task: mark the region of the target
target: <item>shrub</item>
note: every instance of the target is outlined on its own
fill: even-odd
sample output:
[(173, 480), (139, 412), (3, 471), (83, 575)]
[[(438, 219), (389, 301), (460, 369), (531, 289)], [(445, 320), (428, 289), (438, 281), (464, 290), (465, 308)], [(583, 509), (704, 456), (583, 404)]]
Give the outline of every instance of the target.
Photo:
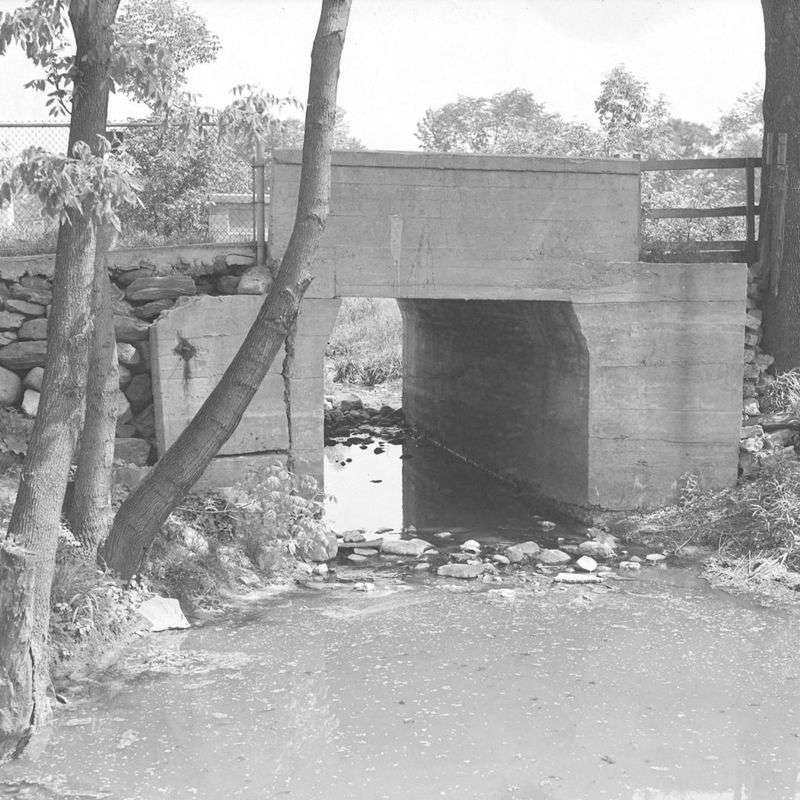
[(268, 469), (265, 476), (253, 476), (238, 488), (236, 499), (237, 534), (245, 552), (260, 568), (265, 557), (287, 555), (291, 557), (313, 557), (328, 550), (332, 535), (323, 519), (324, 510), (323, 499), (313, 478), (306, 476), (298, 478), (277, 463)]
[(326, 356), (332, 363), (334, 381), (356, 383), (371, 386), (402, 376), (402, 320), (395, 300), (380, 298), (350, 298), (344, 300), (333, 333), (326, 350)]
[(763, 389), (761, 393), (760, 403), (762, 410), (766, 413), (777, 413), (781, 412), (800, 413), (800, 370), (795, 369), (776, 376), (774, 381)]

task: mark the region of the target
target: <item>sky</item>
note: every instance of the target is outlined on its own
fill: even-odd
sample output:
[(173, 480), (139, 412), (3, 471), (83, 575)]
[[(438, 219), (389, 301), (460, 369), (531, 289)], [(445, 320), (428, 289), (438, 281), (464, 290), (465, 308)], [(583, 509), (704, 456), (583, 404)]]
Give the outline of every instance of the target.
[[(458, 95), (489, 95), (518, 87), (529, 89), (537, 100), (570, 120), (595, 123), (593, 102), (605, 73), (622, 62), (638, 77), (648, 82), (654, 94), (664, 94), (674, 115), (710, 124), (732, 106), (737, 96), (763, 80), (763, 25), (759, 0), (353, 0), (339, 82), (339, 103), (346, 111), (352, 134), (370, 148), (412, 150), (419, 146), (413, 133), (425, 110), (457, 99)], [(188, 0), (221, 38), (222, 50), (215, 64), (197, 66), (191, 73), (188, 88), (209, 105), (224, 106), (234, 85), (253, 82), (276, 94), (306, 98), (312, 40), (319, 15), (319, 0)], [(0, 121), (46, 119), (42, 96), (21, 86), (37, 73), (17, 51), (0, 59)], [(117, 122), (138, 111), (129, 101), (114, 97), (110, 117)], [(0, 0), (0, 11), (18, 6), (22, 0)]]

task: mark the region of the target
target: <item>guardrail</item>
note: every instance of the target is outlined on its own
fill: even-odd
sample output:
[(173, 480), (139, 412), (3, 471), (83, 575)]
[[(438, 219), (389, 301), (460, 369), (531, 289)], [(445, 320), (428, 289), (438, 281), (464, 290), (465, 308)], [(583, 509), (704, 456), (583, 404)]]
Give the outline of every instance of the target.
[(642, 208), (642, 219), (713, 218), (740, 216), (746, 217), (746, 240), (676, 242), (672, 241), (652, 241), (643, 253), (643, 257), (649, 256), (649, 260), (690, 260), (714, 262), (742, 262), (753, 263), (758, 258), (758, 242), (756, 236), (756, 218), (760, 212), (760, 207), (755, 201), (755, 169), (762, 167), (762, 158), (743, 157), (735, 158), (663, 159), (641, 161), (641, 172), (653, 171), (743, 169), (745, 173), (746, 201), (744, 205), (709, 208)]

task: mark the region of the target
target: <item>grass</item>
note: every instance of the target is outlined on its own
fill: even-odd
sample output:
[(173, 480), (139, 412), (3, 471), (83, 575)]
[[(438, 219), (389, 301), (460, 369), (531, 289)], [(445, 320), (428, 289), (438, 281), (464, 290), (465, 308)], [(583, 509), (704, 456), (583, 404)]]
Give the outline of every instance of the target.
[(753, 478), (742, 480), (736, 487), (720, 490), (703, 490), (693, 476), (685, 476), (679, 503), (674, 506), (660, 509), (636, 521), (635, 529), (630, 532), (620, 531), (630, 541), (651, 546), (665, 546), (678, 554), (687, 544), (713, 548), (715, 555), (706, 565), (706, 574), (713, 583), (728, 590), (755, 594), (771, 602), (793, 598), (800, 585), (800, 464), (796, 461), (780, 461), (764, 468)]
[(794, 369), (776, 376), (773, 382), (764, 388), (761, 393), (760, 402), (761, 409), (765, 413), (780, 413), (784, 412), (796, 415), (800, 412), (800, 370)]
[(343, 301), (332, 336), (326, 349), (326, 356), (333, 374), (334, 382), (373, 386), (401, 377), (402, 363), (402, 321), (396, 301), (382, 298), (348, 298)]

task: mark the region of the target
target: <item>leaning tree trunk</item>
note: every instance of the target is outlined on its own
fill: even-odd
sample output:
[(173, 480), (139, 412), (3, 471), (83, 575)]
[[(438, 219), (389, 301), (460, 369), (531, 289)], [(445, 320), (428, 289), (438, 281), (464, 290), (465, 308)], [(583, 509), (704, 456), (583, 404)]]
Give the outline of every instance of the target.
[(76, 474), (67, 508), (67, 515), (71, 530), (80, 543), (83, 557), (93, 563), (96, 559), (98, 547), (107, 536), (112, 521), (111, 490), (117, 411), (119, 376), (113, 318), (111, 288), (105, 257), (113, 240), (114, 232), (112, 226), (106, 225), (98, 229), (92, 302), (93, 326), (87, 376), (85, 415), (79, 442)]
[[(82, 420), (91, 329), (90, 299), (94, 275), (96, 243), (95, 225), (91, 218), (73, 213), (70, 223), (59, 226), (53, 284), (53, 301), (48, 322), (48, 342), (40, 404), (21, 476), (17, 497), (2, 550), (3, 568), (0, 572), (0, 604), (4, 617), (14, 614), (15, 626), (3, 631), (3, 648), (0, 652), (0, 697), (11, 696), (16, 702), (0, 714), (0, 762), (22, 751), (37, 726), (49, 715), (48, 631), (51, 587), (62, 505), (76, 439)], [(76, 43), (74, 87), (68, 153), (78, 140), (96, 146), (96, 134), (105, 132), (108, 101), (108, 57), (118, 0), (72, 0), (69, 13)]]
[(198, 478), (237, 426), (283, 343), (296, 318), (300, 302), (311, 277), (309, 270), (327, 219), (330, 188), (330, 157), (336, 113), (336, 99), (340, 60), (352, 0), (323, 0), (319, 24), (313, 46), (297, 215), (291, 237), (277, 274), (263, 305), (239, 350), (217, 385), (191, 422), (146, 478), (124, 502), (118, 511), (105, 550), (106, 563), (127, 579), (137, 571), (165, 519)]
[[(760, 225), (760, 245), (762, 254), (769, 252), (768, 263), (762, 263), (762, 274), (769, 275), (764, 304), (764, 349), (775, 357), (775, 367), (780, 372), (800, 367), (800, 4), (795, 0), (762, 0), (765, 29), (765, 51), (766, 73), (763, 109), (764, 113), (764, 163), (771, 161), (773, 166), (765, 168), (762, 177), (762, 215)], [(785, 207), (782, 238), (775, 234), (780, 226), (778, 198), (773, 177), (780, 134), (787, 134)], [(768, 141), (773, 149), (770, 153), (767, 149)], [(768, 239), (773, 246), (765, 245)]]

